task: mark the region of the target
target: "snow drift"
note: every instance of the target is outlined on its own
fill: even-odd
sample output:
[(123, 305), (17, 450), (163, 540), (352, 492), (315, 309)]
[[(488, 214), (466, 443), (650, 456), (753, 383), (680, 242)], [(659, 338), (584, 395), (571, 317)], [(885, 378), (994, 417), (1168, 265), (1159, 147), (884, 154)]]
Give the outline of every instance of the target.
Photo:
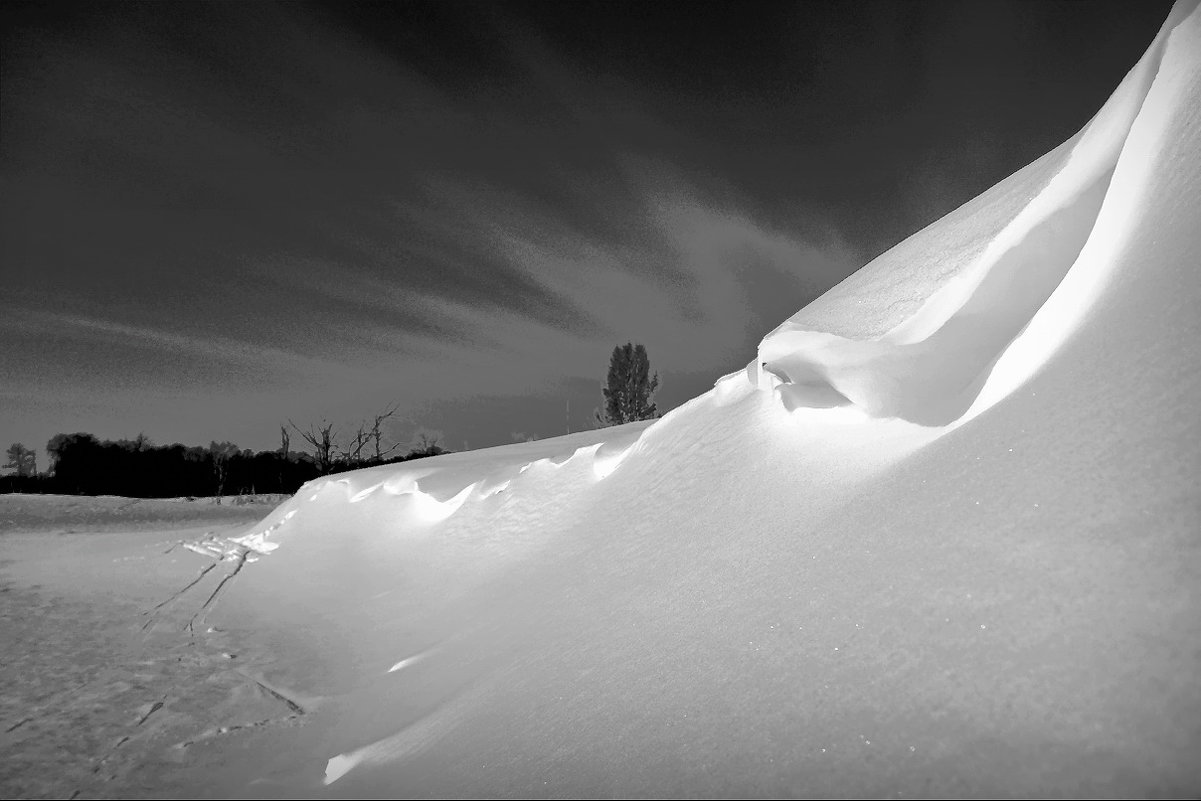
[(258, 666), (274, 685), (320, 701), (304, 728), (278, 734), (277, 750), (252, 755), (259, 782), (235, 791), (275, 795), (1092, 795), (1196, 792), (1201, 746), (1201, 440), (1199, 339), (1201, 335), (1201, 11), (1184, 1), (1098, 115), (1073, 139), (874, 261), (764, 338), (754, 362), (659, 421), (349, 473), (314, 482), (227, 548), (267, 554), (243, 571), (209, 617), (270, 635), (279, 645), (277, 663)]
[[(1106, 236), (1102, 208), (1108, 198), (1108, 217), (1127, 217), (1131, 211), (1128, 198), (1108, 192), (1117, 166), (1124, 153), (1130, 170), (1145, 156), (1136, 143), (1128, 149), (1133, 125), (1145, 107), (1171, 28), (1170, 21), (1095, 118), (1068, 142), (873, 262), (846, 282), (846, 288), (870, 303), (875, 315), (856, 304), (859, 327), (893, 318), (902, 309), (917, 307), (883, 334), (870, 336), (843, 335), (814, 326), (827, 318), (818, 311), (847, 300), (844, 288), (836, 288), (812, 309), (803, 310), (765, 337), (747, 373), (758, 386), (773, 386), (787, 407), (852, 403), (873, 416), (896, 417), (932, 425), (945, 425), (961, 417), (979, 392), (991, 366), (1015, 337), (1023, 330), (1078, 261), (1094, 232)], [(1058, 343), (1044, 342), (1040, 360), (1029, 360), (1033, 370)], [(922, 276), (921, 282), (895, 280), (899, 270)], [(1087, 254), (1080, 270), (1097, 270), (1095, 254)]]

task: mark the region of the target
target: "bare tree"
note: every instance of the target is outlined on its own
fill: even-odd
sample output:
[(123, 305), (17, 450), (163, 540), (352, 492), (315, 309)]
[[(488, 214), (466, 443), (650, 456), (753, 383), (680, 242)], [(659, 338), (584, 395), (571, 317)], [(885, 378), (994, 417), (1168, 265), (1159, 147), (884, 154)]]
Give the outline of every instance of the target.
[(385, 448), (383, 441), (384, 437), (382, 429), (383, 423), (397, 412), (399, 404), (393, 404), (375, 416), (369, 428), (365, 420), (352, 435), (345, 448), (338, 451), (338, 457), (351, 466), (357, 466), (365, 462), (379, 463), (399, 448), (400, 444), (394, 444)]
[(321, 474), (327, 474), (332, 468), (336, 444), (333, 424), (323, 419), (318, 427), (311, 425), (308, 431), (300, 429), (290, 418), (289, 422), (292, 426), (312, 448), (314, 461)]
[(398, 409), (398, 404), (395, 403), (390, 406), (382, 413), (375, 416), (373, 425), (369, 432), (369, 435), (374, 445), (374, 461), (379, 462), (398, 449), (401, 445), (395, 444), (386, 449), (382, 449), (381, 445), (382, 441), (382, 432), (381, 427), (383, 422), (394, 415)]
[(438, 432), (420, 431), (417, 436), (416, 441), (416, 447), (408, 453), (410, 458), (417, 457), (423, 457), (440, 455), (449, 452), (437, 445), (442, 435)]
[(285, 469), (289, 460), (290, 446), (290, 434), (287, 426), (281, 424), (281, 442), (280, 457), (277, 463), (278, 469), (278, 486), (281, 491), (284, 491), (286, 486), (285, 475)]
[(358, 429), (351, 438), (347, 446), (338, 453), (339, 458), (346, 462), (349, 466), (356, 466), (360, 464), (362, 460), (362, 452), (369, 442), (371, 438), (371, 432), (367, 431), (365, 422), (360, 425)]

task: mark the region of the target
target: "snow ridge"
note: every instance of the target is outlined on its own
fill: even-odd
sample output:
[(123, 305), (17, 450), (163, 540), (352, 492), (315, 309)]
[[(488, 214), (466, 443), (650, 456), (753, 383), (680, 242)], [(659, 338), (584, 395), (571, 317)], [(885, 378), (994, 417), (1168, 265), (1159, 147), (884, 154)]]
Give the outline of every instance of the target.
[[(1013, 203), (1010, 220), (967, 266), (950, 276), (913, 314), (879, 337), (859, 339), (809, 327), (802, 311), (767, 335), (759, 345), (757, 359), (748, 365), (745, 377), (757, 388), (774, 393), (786, 409), (855, 406), (870, 417), (894, 417), (927, 426), (947, 426), (961, 418), (981, 392), (997, 359), (1027, 326), (1073, 267), (1096, 229), (1096, 223), (1133, 126), (1141, 113), (1171, 34), (1187, 16), (1191, 4), (1181, 4), (1174, 11), (1151, 46), (1097, 115), (1064, 147), (1037, 162), (1014, 176), (1054, 169), (1054, 175), (1025, 204)], [(937, 223), (902, 243), (911, 259), (936, 261), (948, 245)], [(874, 261), (863, 270), (873, 272)], [(887, 252), (877, 262), (889, 260)]]
[(462, 464), (456, 453), (422, 460), (413, 466), (401, 465), (360, 470), (313, 480), (302, 486), (296, 495), (249, 531), (216, 545), (211, 539), (185, 546), (203, 552), (215, 551), (228, 557), (230, 551), (244, 549), (265, 555), (280, 545), (270, 537), (307, 505), (317, 502), (358, 504), (387, 498), (402, 503), (395, 511), (404, 521), (418, 527), (447, 519), (466, 505), (490, 499), (519, 487), (524, 478), (541, 470), (558, 469), (581, 460), (589, 462), (596, 480), (606, 479), (633, 450), (654, 421), (645, 421), (587, 433), (582, 437), (594, 440), (605, 434), (603, 441), (580, 445), (581, 436), (567, 436), (528, 444), (491, 449), (492, 461), (476, 459)]

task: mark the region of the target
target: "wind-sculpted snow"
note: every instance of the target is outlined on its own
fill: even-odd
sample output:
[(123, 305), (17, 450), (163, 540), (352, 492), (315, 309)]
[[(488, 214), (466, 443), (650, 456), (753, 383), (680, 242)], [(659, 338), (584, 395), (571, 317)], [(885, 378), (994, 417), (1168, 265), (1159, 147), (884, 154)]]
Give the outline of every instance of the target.
[[(819, 300), (764, 337), (747, 372), (749, 381), (775, 393), (787, 409), (852, 405), (875, 417), (896, 417), (935, 427), (959, 420), (980, 393), (996, 360), (1030, 323), (1070, 271), (1090, 269), (1080, 258), (1091, 236), (1106, 238), (1109, 232), (1096, 226), (1103, 204), (1117, 205), (1116, 216), (1133, 214), (1128, 186), (1119, 197), (1110, 197), (1111, 177), (1124, 160), (1142, 164), (1148, 153), (1126, 147), (1133, 125), (1143, 110), (1169, 35), (1186, 14), (1178, 7), (1151, 47), (1095, 118), (1073, 139), (970, 203), (902, 243)], [(895, 321), (883, 334), (842, 334), (837, 324), (821, 328), (831, 309), (853, 302), (859, 310), (859, 330), (871, 332), (871, 321)], [(1029, 359), (1028, 372), (1034, 371), (1055, 346), (1045, 342), (1038, 357)], [(894, 320), (897, 310), (910, 308), (917, 306), (899, 322)]]
[(245, 535), (196, 547), (249, 564), (205, 613), (222, 627), (260, 625), (305, 656), (272, 664), (271, 680), (286, 696), (323, 699), (261, 768), (273, 795), (428, 797), (794, 796), (1186, 795), (1201, 783), (1196, 755), (1201, 749), (1201, 542), (1196, 477), (1200, 472), (1201, 286), (1201, 15), (1193, 2), (1178, 4), (1149, 50), (1097, 116), (1072, 140), (879, 259), (762, 340), (758, 359), (657, 421), (345, 473), (315, 480)]
[[(543, 440), (459, 454), (449, 454), (410, 462), (365, 469), (318, 479), (305, 484), (293, 499), (284, 504), (251, 531), (229, 541), (234, 546), (266, 554), (279, 546), (271, 536), (300, 510), (314, 502), (366, 504), (389, 497), (395, 514), (414, 525), (442, 521), (470, 502), (482, 500), (521, 486), (521, 478), (527, 471), (561, 466), (575, 459), (589, 459), (596, 479), (604, 478), (621, 462), (653, 420)], [(190, 546), (207, 549), (220, 548), (208, 542)]]

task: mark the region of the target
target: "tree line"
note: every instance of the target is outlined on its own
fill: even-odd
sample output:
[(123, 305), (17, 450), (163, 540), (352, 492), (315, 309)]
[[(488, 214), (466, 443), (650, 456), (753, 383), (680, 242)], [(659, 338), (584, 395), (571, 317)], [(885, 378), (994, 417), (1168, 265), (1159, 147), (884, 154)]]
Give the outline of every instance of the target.
[[(192, 497), (295, 492), (303, 483), (323, 475), (447, 453), (433, 436), (421, 434), (415, 447), (399, 456), (400, 444), (386, 442), (382, 425), (398, 411), (394, 404), (348, 432), (340, 432), (326, 420), (303, 429), (291, 421), (280, 427), (280, 449), (256, 452), (228, 442), (211, 442), (209, 446), (155, 445), (143, 434), (134, 439), (102, 440), (89, 433), (57, 434), (46, 445), (48, 472), (38, 473), (36, 452), (17, 442), (8, 449), (4, 468), (16, 471), (0, 478), (0, 492), (30, 492), (138, 497)], [(605, 404), (594, 414), (597, 425), (606, 426), (659, 417), (653, 397), (659, 385), (658, 373), (652, 374), (645, 346), (629, 343), (614, 348), (602, 394)], [(308, 447), (307, 453), (291, 450), (291, 436), (295, 432)]]
[(36, 452), (16, 442), (7, 451), (8, 462), (2, 466), (16, 471), (0, 478), (0, 492), (26, 492), (139, 497), (198, 497), (271, 493), (293, 494), (303, 483), (323, 475), (447, 453), (432, 436), (422, 434), (416, 446), (402, 456), (399, 444), (385, 444), (379, 425), (392, 414), (378, 415), (373, 428), (363, 425), (341, 444), (332, 424), (324, 423), (305, 430), (292, 426), (312, 448), (312, 453), (291, 450), (289, 427), (281, 426), (281, 449), (256, 452), (228, 442), (212, 442), (206, 447), (177, 444), (158, 446), (143, 434), (134, 439), (102, 440), (89, 433), (57, 434), (48, 441), (45, 451), (49, 464), (46, 473), (37, 472)]

